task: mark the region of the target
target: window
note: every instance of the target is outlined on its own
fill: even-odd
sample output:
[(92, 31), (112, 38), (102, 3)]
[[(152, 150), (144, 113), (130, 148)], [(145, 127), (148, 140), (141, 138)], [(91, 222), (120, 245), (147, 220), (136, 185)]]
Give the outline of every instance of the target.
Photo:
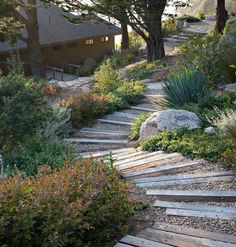
[(93, 45), (94, 44), (94, 40), (93, 39), (89, 39), (85, 41), (85, 44), (88, 45)]
[(109, 41), (109, 37), (107, 36), (101, 38), (101, 42), (108, 42)]

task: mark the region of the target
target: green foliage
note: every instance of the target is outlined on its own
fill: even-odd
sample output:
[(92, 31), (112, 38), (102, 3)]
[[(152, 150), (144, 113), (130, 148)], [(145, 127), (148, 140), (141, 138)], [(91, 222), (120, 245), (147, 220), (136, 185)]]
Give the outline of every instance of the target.
[[(46, 165), (50, 166), (53, 170), (62, 168), (69, 157), (69, 154), (73, 152), (71, 146), (60, 140), (55, 136), (46, 137), (45, 135), (38, 133), (37, 132), (34, 136), (26, 138), (21, 144), (21, 145), (8, 155), (4, 157), (4, 162), (9, 166), (11, 166), (7, 168), (7, 173), (9, 173), (5, 175), (10, 175), (16, 172), (15, 168), (19, 171), (23, 172), (28, 176), (33, 176), (37, 174), (38, 170), (41, 166)], [(73, 154), (70, 158), (72, 159)]]
[(80, 161), (76, 166), (69, 166), (52, 173), (48, 167), (43, 167), (36, 178), (30, 178), (23, 179), (19, 175), (10, 180), (1, 182), (0, 187), (1, 200), (0, 201), (0, 220), (1, 224), (0, 231), (0, 241), (2, 245), (9, 246), (75, 246), (79, 247), (90, 246), (105, 246), (106, 242), (119, 237), (119, 236), (127, 233), (127, 222), (134, 212), (134, 203), (130, 198), (130, 186), (121, 177), (119, 173), (114, 169), (110, 169), (102, 163), (98, 163), (92, 160)]
[(118, 88), (121, 84), (122, 86), (122, 82), (119, 74), (113, 67), (110, 59), (108, 59), (101, 65), (99, 70), (95, 72), (94, 78), (96, 82), (95, 86), (95, 90), (100, 93), (105, 93), (112, 92)]
[(48, 104), (46, 95), (44, 90), (46, 84), (41, 81), (36, 81), (30, 78), (25, 78), (23, 75), (11, 74), (6, 77), (1, 77), (0, 80), (0, 149), (9, 151), (16, 146), (28, 136), (33, 135), (37, 130), (41, 128), (47, 120), (51, 113), (51, 109)]
[(161, 62), (162, 61), (158, 60), (153, 63), (145, 63), (134, 65), (131, 68), (129, 72), (129, 77), (133, 80), (138, 80), (151, 79), (154, 73), (160, 69), (166, 66), (166, 64)]
[(206, 36), (196, 36), (192, 38), (187, 42), (181, 45), (180, 50), (182, 54), (181, 58), (178, 61), (178, 66), (180, 69), (192, 67), (206, 74), (212, 83), (220, 82), (221, 78), (220, 74), (216, 67), (216, 64), (219, 58), (219, 49), (218, 45), (221, 36), (218, 34), (213, 32)]
[(116, 69), (124, 67), (128, 65), (133, 61), (135, 56), (130, 52), (123, 53), (120, 51), (115, 51), (111, 57), (110, 60), (113, 67), (114, 68)]
[(135, 141), (139, 139), (139, 137), (140, 129), (143, 123), (147, 120), (150, 115), (151, 114), (141, 114), (138, 119), (133, 122), (132, 125), (131, 131), (129, 135), (129, 139)]
[(205, 14), (202, 12), (200, 12), (199, 15), (199, 19), (201, 20), (205, 20), (206, 18)]
[(206, 134), (201, 130), (196, 131), (192, 131), (184, 129), (180, 129), (172, 132), (168, 131), (163, 132), (159, 135), (147, 141), (145, 141), (142, 145), (143, 150), (154, 151), (162, 150), (169, 152), (179, 152), (183, 155), (193, 159), (205, 159), (212, 162), (218, 162), (222, 160), (222, 153), (226, 151), (228, 148), (232, 148), (232, 143), (227, 139), (222, 137), (217, 134), (213, 135)]
[(79, 76), (89, 76), (93, 74), (97, 67), (97, 63), (96, 60), (95, 60), (92, 58), (87, 58), (84, 62), (83, 67), (82, 65), (79, 69)]
[(163, 29), (163, 33), (164, 37), (167, 37), (172, 35), (178, 32), (179, 31), (175, 23), (175, 19), (174, 18), (170, 18), (165, 21), (164, 22), (162, 27)]
[(202, 73), (196, 70), (190, 69), (186, 69), (181, 72), (182, 73), (174, 74), (169, 78), (168, 82), (165, 83), (163, 87), (164, 101), (163, 105), (170, 108), (173, 107), (177, 107), (182, 106), (187, 103), (196, 102), (207, 93), (207, 88), (208, 80), (206, 76)]
[(182, 16), (177, 18), (177, 20), (185, 21), (189, 23), (196, 22), (201, 22), (201, 19), (200, 18), (189, 15), (186, 15), (186, 14)]

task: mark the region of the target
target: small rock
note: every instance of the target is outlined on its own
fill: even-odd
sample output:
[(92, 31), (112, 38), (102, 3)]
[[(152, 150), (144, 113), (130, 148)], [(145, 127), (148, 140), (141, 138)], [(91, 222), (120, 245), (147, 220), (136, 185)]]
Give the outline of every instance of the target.
[(209, 128), (205, 128), (204, 132), (208, 134), (213, 134), (217, 133), (216, 129), (213, 127), (207, 127)]
[(175, 24), (178, 29), (182, 30), (183, 28), (183, 21), (179, 20), (176, 20)]
[(225, 91), (235, 91), (236, 89), (236, 83), (233, 83), (225, 85), (224, 89), (225, 87)]

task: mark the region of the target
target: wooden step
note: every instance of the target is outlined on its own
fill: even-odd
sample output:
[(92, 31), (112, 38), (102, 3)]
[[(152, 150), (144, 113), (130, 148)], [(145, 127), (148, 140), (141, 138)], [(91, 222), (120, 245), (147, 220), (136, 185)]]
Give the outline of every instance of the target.
[(102, 132), (100, 131), (107, 133), (111, 133), (111, 134), (113, 133), (118, 134), (122, 134), (120, 135), (125, 134), (129, 134), (129, 131), (121, 130), (109, 130), (105, 129), (91, 128), (83, 128), (79, 131), (86, 132)]
[(137, 183), (148, 183), (157, 182), (170, 181), (187, 179), (204, 178), (212, 177), (225, 176), (233, 176), (234, 174), (234, 173), (230, 171), (225, 171), (227, 172), (222, 172), (212, 173), (214, 172), (209, 173), (193, 174), (176, 175), (166, 176), (150, 177), (144, 178), (140, 178), (134, 179), (134, 182)]
[(156, 155), (145, 159), (146, 160), (135, 161), (119, 165), (118, 168), (119, 170), (123, 170), (128, 169), (139, 167), (146, 168), (153, 167), (159, 165), (161, 161), (176, 157), (180, 155), (181, 154), (176, 153), (168, 154), (166, 154), (161, 153)]
[(144, 170), (131, 173), (125, 173), (123, 176), (130, 179), (137, 177), (138, 177), (159, 176), (172, 174), (180, 172), (188, 171), (189, 169), (193, 169), (200, 165), (204, 164), (203, 163), (202, 161), (190, 161), (188, 162), (182, 163), (184, 162), (174, 164), (172, 165), (166, 165), (162, 167), (158, 168), (152, 168)]
[(174, 190), (148, 190), (147, 189), (146, 194), (152, 196), (156, 196), (157, 199), (171, 201), (169, 200), (176, 201), (221, 201), (236, 202), (236, 191), (204, 191), (198, 190), (194, 191), (188, 190), (190, 191)]
[(155, 151), (157, 152), (146, 153), (142, 152), (144, 153), (138, 156), (133, 157), (126, 159), (116, 162), (116, 165), (121, 165), (129, 163), (140, 160), (142, 160), (158, 155), (165, 153), (162, 151)]
[(208, 239), (225, 242), (227, 243), (236, 244), (236, 236), (223, 234), (219, 233), (211, 232), (204, 230), (197, 229), (189, 227), (186, 227), (178, 225), (173, 225), (162, 223), (154, 223), (156, 224), (152, 227), (157, 230), (161, 230), (174, 233), (187, 235), (195, 237), (203, 238)]
[(97, 139), (81, 138), (68, 138), (64, 140), (67, 142), (75, 143), (88, 144), (116, 144), (121, 145), (128, 144), (128, 141), (126, 140), (117, 140), (113, 139), (115, 140), (109, 139)]
[(81, 153), (80, 155), (81, 157), (86, 159), (87, 158), (91, 158), (91, 157), (95, 158), (99, 158), (104, 157), (110, 154), (111, 152), (114, 155), (124, 153), (135, 153), (136, 151), (136, 149), (132, 148), (125, 148), (123, 149), (117, 149), (105, 151), (99, 152), (91, 152)]
[(187, 235), (170, 232), (159, 230), (152, 228), (148, 228), (138, 234), (139, 237), (147, 239), (154, 241), (158, 241), (162, 243), (172, 245), (170, 246), (183, 247), (233, 247), (234, 245), (230, 243), (226, 243), (221, 241), (217, 241), (209, 239), (204, 238), (200, 238)]
[(178, 202), (166, 201), (162, 201), (156, 200), (154, 204), (154, 207), (157, 207), (175, 209), (191, 210), (198, 211), (203, 211), (219, 213), (223, 213), (232, 214), (236, 215), (236, 208), (219, 206), (214, 206), (203, 204), (184, 203)]
[(120, 242), (125, 244), (129, 244), (133, 246), (144, 247), (170, 247), (170, 245), (163, 244), (159, 242), (153, 241), (142, 238), (129, 235), (126, 236), (120, 240)]
[(191, 210), (177, 209), (169, 208), (166, 210), (166, 214), (168, 215), (175, 216), (192, 217), (206, 218), (217, 219), (221, 219), (233, 221), (236, 221), (236, 214), (220, 213), (216, 212), (198, 211)]
[(139, 116), (138, 115), (128, 114), (130, 113), (119, 112), (115, 112), (111, 115), (123, 117), (135, 120), (139, 119)]
[(130, 109), (141, 111), (148, 112), (156, 112), (157, 110), (149, 108), (139, 107), (137, 107), (131, 106)]
[(197, 178), (187, 179), (168, 181), (155, 182), (145, 183), (136, 183), (136, 187), (137, 186), (141, 188), (146, 188), (156, 186), (166, 186), (179, 185), (198, 184), (207, 183), (211, 183), (217, 181), (226, 181), (224, 182), (234, 181), (236, 178), (235, 176), (218, 176), (214, 177)]
[(106, 136), (112, 136), (116, 137), (118, 136), (127, 137), (129, 135), (129, 131), (119, 131), (113, 130), (115, 131), (110, 131), (99, 129), (82, 129), (78, 132), (80, 133), (89, 135)]
[(117, 243), (114, 247), (133, 247), (133, 246), (121, 243)]
[(118, 162), (119, 161), (120, 161), (131, 158), (136, 157), (142, 156), (142, 155), (147, 153), (144, 151), (135, 150), (137, 151), (132, 153), (128, 154), (130, 153), (127, 154), (123, 153), (115, 155), (114, 156)]
[(117, 125), (128, 126), (132, 126), (132, 123), (130, 122), (126, 122), (113, 120), (103, 119), (97, 119), (97, 122), (101, 123), (110, 124)]

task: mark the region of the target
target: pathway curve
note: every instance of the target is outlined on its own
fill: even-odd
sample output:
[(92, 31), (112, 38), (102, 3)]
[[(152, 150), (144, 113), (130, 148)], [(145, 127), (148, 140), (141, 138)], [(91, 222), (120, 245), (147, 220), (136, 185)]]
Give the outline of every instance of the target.
[[(133, 182), (135, 190), (134, 195), (149, 206), (134, 221), (133, 235), (128, 235), (122, 238), (114, 247), (168, 247), (172, 246), (183, 247), (236, 247), (236, 176), (230, 171), (220, 164), (211, 164), (202, 160), (190, 160), (177, 153), (165, 153), (161, 151), (153, 152), (145, 152), (129, 146), (128, 135), (133, 121), (138, 118), (141, 113), (148, 112), (152, 112), (160, 109), (157, 103), (160, 99), (161, 95), (161, 82), (148, 83), (148, 91), (146, 97), (142, 103), (136, 106), (123, 111), (113, 113), (100, 119), (91, 127), (79, 130), (73, 138), (67, 139), (69, 142), (79, 143), (78, 150), (78, 155), (84, 159), (92, 157), (95, 159), (102, 159), (106, 162), (107, 157), (111, 152), (115, 161), (116, 168), (122, 172), (123, 178)], [(179, 38), (175, 36), (171, 38)]]

